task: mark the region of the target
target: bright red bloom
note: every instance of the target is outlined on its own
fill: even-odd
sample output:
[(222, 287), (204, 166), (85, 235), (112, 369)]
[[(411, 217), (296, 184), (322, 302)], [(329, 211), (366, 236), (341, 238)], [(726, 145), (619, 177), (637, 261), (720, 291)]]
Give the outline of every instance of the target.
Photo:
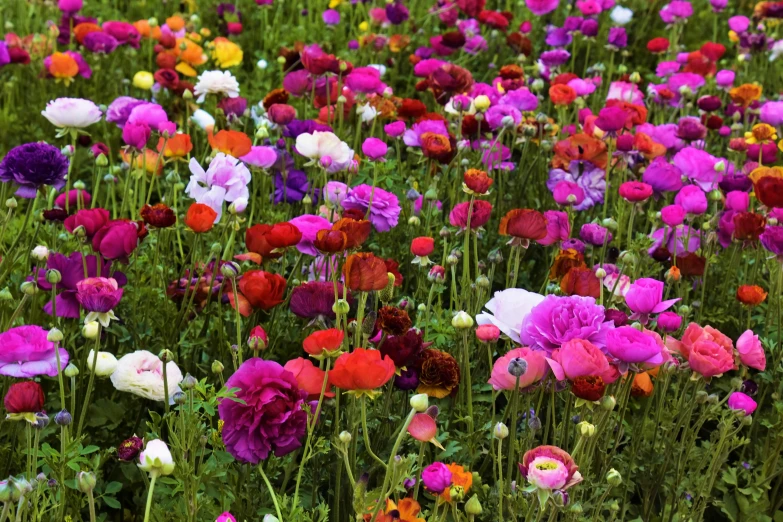
[(331, 328), (330, 329), (315, 331), (304, 339), (303, 343), (303, 347), (306, 352), (311, 355), (320, 355), (324, 351), (334, 351), (340, 348), (344, 339), (344, 333), (341, 329)]
[(670, 44), (667, 38), (663, 37), (657, 37), (650, 40), (647, 44), (647, 48), (651, 53), (656, 54), (662, 53), (667, 51)]
[(294, 225), (287, 222), (283, 222), (273, 225), (266, 236), (266, 239), (271, 246), (276, 249), (282, 249), (293, 246), (299, 243), (302, 238), (302, 232)]
[(333, 385), (343, 390), (362, 391), (374, 390), (384, 385), (395, 375), (395, 365), (389, 356), (381, 357), (381, 352), (377, 350), (370, 350), (362, 348), (357, 348), (352, 352), (343, 354), (337, 358), (334, 368), (330, 373), (330, 380)]
[(426, 257), (430, 255), (434, 250), (434, 239), (430, 237), (419, 237), (412, 240), (410, 251), (413, 255), (421, 257)]
[(760, 286), (754, 285), (741, 285), (737, 290), (736, 296), (738, 301), (747, 306), (756, 306), (762, 303), (766, 298), (768, 294)]
[(481, 200), (474, 200), (471, 207), (471, 202), (463, 202), (455, 205), (449, 215), (449, 221), (451, 225), (463, 229), (468, 227), (468, 216), (470, 212), (470, 228), (475, 229), (480, 227), (487, 223), (491, 215), (492, 204), (487, 201)]
[(300, 357), (287, 361), (283, 368), (292, 373), (296, 379), (299, 389), (307, 392), (308, 400), (312, 400), (316, 401), (320, 398), (323, 387), (324, 380), (326, 377), (327, 385), (324, 394), (325, 397), (333, 397), (334, 393), (330, 391), (331, 385), (325, 371), (317, 367), (310, 360)]
[(783, 207), (783, 178), (780, 177), (767, 175), (759, 178), (754, 185), (754, 191), (759, 201), (768, 207)]
[(184, 221), (187, 226), (196, 233), (202, 233), (207, 232), (213, 228), (217, 214), (212, 208), (205, 204), (199, 203), (192, 203), (186, 214)]
[(567, 85), (559, 84), (550, 86), (549, 91), (549, 95), (553, 104), (565, 106), (569, 105), (575, 101), (577, 94), (573, 88)]
[(42, 411), (44, 406), (45, 398), (42, 387), (36, 381), (24, 381), (11, 384), (4, 399), (4, 404), (5, 408), (9, 414), (26, 413), (36, 413)]
[(480, 195), (486, 194), (489, 190), (493, 183), (493, 179), (489, 177), (487, 173), (478, 169), (468, 169), (463, 176), (464, 185), (473, 192)]
[(547, 220), (542, 213), (532, 209), (513, 209), (506, 214), (501, 220), (499, 227), (499, 231), (500, 235), (509, 236), (526, 240), (536, 240), (543, 239), (547, 233)]
[(236, 304), (233, 290), (227, 291), (232, 307), (236, 308), (238, 303), (240, 313), (244, 316), (249, 316), (253, 308), (259, 308), (267, 311), (282, 302), (286, 286), (286, 280), (282, 276), (259, 270), (251, 270), (246, 272), (239, 278), (237, 296), (239, 302)]
[(751, 212), (739, 212), (733, 216), (734, 230), (734, 238), (738, 240), (747, 241), (756, 241), (764, 231), (766, 223), (765, 216)]
[(246, 245), (248, 250), (263, 257), (272, 259), (279, 258), (282, 254), (278, 252), (273, 252), (277, 247), (271, 243), (270, 239), (273, 228), (273, 225), (263, 224), (257, 224), (250, 227), (246, 230), (245, 237)]

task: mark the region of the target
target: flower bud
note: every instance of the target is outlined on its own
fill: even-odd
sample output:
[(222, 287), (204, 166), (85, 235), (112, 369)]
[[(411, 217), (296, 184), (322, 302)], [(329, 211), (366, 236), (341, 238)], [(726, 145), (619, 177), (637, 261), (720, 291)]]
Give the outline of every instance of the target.
[(450, 497), (452, 501), (456, 502), (460, 502), (464, 497), (464, 487), (457, 485), (452, 485), (449, 491)]
[(72, 363), (69, 363), (66, 367), (63, 372), (66, 377), (71, 378), (75, 377), (79, 375), (79, 368)]
[(501, 440), (507, 438), (509, 434), (509, 430), (507, 426), (502, 422), (498, 422), (494, 428), (494, 437)]
[(183, 405), (187, 402), (187, 397), (185, 393), (181, 391), (176, 391), (172, 397), (172, 398), (175, 404), (179, 405)]
[(372, 335), (377, 318), (377, 312), (371, 312), (367, 314), (362, 323), (361, 328), (363, 334), (368, 336)]
[(339, 439), (342, 443), (347, 444), (351, 443), (352, 437), (352, 436), (350, 432), (346, 431), (342, 431), (339, 435)]
[(61, 282), (62, 276), (59, 270), (52, 269), (47, 270), (45, 275), (47, 282), (54, 285)]
[(622, 482), (622, 477), (620, 473), (616, 469), (612, 468), (607, 472), (606, 477), (606, 481), (613, 487), (619, 486)]
[(49, 251), (47, 247), (43, 245), (39, 245), (32, 249), (31, 254), (32, 258), (38, 261), (43, 261), (47, 259), (49, 255)]
[(62, 410), (56, 414), (54, 419), (55, 423), (59, 426), (69, 426), (72, 422), (72, 417), (70, 413), (66, 410)]
[(474, 323), (473, 319), (467, 312), (463, 311), (458, 311), (452, 319), (452, 326), (457, 329), (467, 329), (472, 327)]
[(598, 279), (602, 279), (606, 277), (607, 273), (605, 272), (607, 271), (602, 268), (599, 268), (595, 270), (595, 275)]
[(90, 321), (83, 326), (82, 331), (82, 335), (87, 339), (95, 339), (99, 335), (99, 331), (100, 327), (98, 321)]
[(488, 96), (484, 95), (478, 95), (474, 100), (474, 105), (477, 110), (482, 112), (487, 110), (491, 106), (491, 101)]
[(211, 371), (216, 374), (222, 373), (224, 370), (224, 365), (218, 360), (216, 360), (212, 362), (211, 367)]
[(563, 490), (555, 490), (552, 494), (552, 498), (553, 502), (557, 507), (562, 508), (567, 506), (569, 498), (567, 491)]
[(607, 218), (602, 220), (602, 226), (610, 230), (615, 231), (617, 230), (618, 226), (618, 225), (617, 221), (611, 218)]
[(239, 275), (241, 271), (240, 266), (235, 262), (228, 262), (221, 265), (220, 270), (222, 275), (227, 278), (233, 279)]
[(417, 216), (411, 216), (408, 220), (408, 224), (411, 226), (415, 226), (415, 227), (419, 226), (421, 222), (419, 217)]
[(581, 421), (577, 426), (580, 433), (583, 437), (588, 438), (595, 436), (596, 427), (592, 424), (586, 421)]
[(482, 507), (478, 498), (477, 495), (474, 494), (467, 502), (465, 505), (465, 512), (470, 515), (480, 515), (483, 511)]
[(429, 406), (427, 394), (421, 393), (415, 395), (411, 397), (410, 402), (411, 407), (418, 412), (421, 413), (427, 410), (428, 406)]
[(459, 261), (459, 260), (456, 255), (450, 254), (446, 259), (446, 263), (451, 266), (456, 265)]
[(528, 366), (526, 359), (518, 357), (511, 359), (508, 365), (507, 369), (508, 373), (515, 377), (520, 377), (526, 373)]
[(38, 287), (36, 283), (31, 281), (25, 281), (20, 285), (20, 289), (25, 295), (30, 296), (34, 295), (38, 291)]
[(84, 493), (88, 493), (94, 490), (97, 481), (94, 473), (81, 471), (77, 475), (77, 482), (79, 490)]
[(96, 157), (95, 162), (95, 164), (99, 167), (105, 167), (109, 165), (108, 160), (106, 156), (102, 153), (101, 153)]
[(10, 209), (16, 209), (18, 205), (17, 200), (13, 197), (7, 199), (5, 203), (7, 208)]
[(484, 275), (480, 275), (476, 280), (476, 285), (480, 288), (485, 288), (485, 289), (490, 287), (490, 283), (489, 279), (485, 276)]
[(158, 356), (162, 362), (166, 363), (166, 362), (174, 360), (174, 353), (167, 349), (163, 349), (165, 350), (161, 350)]
[(344, 299), (341, 298), (336, 301), (332, 307), (332, 311), (336, 314), (343, 315), (347, 315), (350, 310), (350, 306), (348, 302)]
[(51, 328), (47, 334), (47, 341), (57, 343), (62, 341), (64, 337), (61, 331), (56, 328)]
[(605, 395), (600, 402), (601, 407), (608, 411), (612, 411), (615, 407), (616, 403), (616, 399), (610, 395)]
[(192, 389), (198, 384), (198, 380), (194, 377), (188, 373), (186, 375), (180, 383), (180, 388), (187, 391)]

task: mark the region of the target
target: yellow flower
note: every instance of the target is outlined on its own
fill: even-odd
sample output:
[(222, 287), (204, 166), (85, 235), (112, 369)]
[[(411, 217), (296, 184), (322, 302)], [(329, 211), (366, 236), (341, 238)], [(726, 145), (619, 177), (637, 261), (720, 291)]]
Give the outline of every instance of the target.
[(776, 129), (768, 124), (762, 123), (754, 125), (751, 132), (745, 132), (745, 141), (749, 144), (765, 144), (777, 140)]
[(361, 32), (367, 32), (369, 29), (369, 23), (366, 21), (364, 21), (360, 23), (358, 27)]
[(224, 69), (239, 65), (242, 63), (243, 55), (242, 49), (235, 43), (225, 38), (221, 37), (214, 40), (214, 48), (212, 52), (212, 57), (220, 67)]
[(342, 0), (330, 0), (328, 5), (330, 9), (333, 9), (339, 6), (342, 2)]
[(145, 71), (139, 71), (133, 76), (132, 84), (136, 87), (143, 90), (147, 90), (151, 89), (155, 81), (152, 73)]
[(732, 43), (736, 43), (739, 42), (739, 37), (737, 33), (733, 31), (729, 31), (728, 34), (729, 39)]

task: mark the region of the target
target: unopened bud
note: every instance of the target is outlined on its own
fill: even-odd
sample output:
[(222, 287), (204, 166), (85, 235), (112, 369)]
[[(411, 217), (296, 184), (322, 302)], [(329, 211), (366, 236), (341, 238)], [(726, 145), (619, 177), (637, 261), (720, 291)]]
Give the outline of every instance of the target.
[(467, 312), (463, 311), (458, 311), (452, 319), (452, 326), (457, 329), (467, 329), (472, 327), (474, 323), (473, 319)]
[(501, 440), (507, 438), (509, 434), (509, 430), (507, 426), (502, 422), (498, 422), (494, 428), (494, 437)]
[(342, 431), (339, 435), (339, 439), (342, 443), (347, 444), (351, 443), (352, 437), (352, 436), (350, 432), (346, 431)]
[(62, 332), (56, 328), (51, 328), (47, 334), (47, 340), (50, 342), (58, 343), (62, 341), (64, 337)]
[(528, 368), (528, 364), (526, 360), (520, 357), (512, 358), (508, 365), (507, 370), (509, 374), (515, 377), (520, 377), (525, 374)]
[(477, 495), (474, 494), (467, 502), (465, 505), (465, 512), (470, 515), (480, 515), (483, 511), (482, 507), (478, 498)]
[(211, 371), (216, 374), (222, 373), (224, 370), (224, 366), (221, 361), (217, 360), (216, 360), (212, 362), (211, 367)]
[(100, 326), (97, 321), (90, 321), (83, 326), (82, 331), (82, 335), (87, 339), (95, 339), (99, 334)]
[(601, 407), (608, 411), (612, 411), (616, 405), (616, 399), (610, 395), (606, 395), (601, 399), (600, 403)]
[(97, 481), (95, 475), (90, 472), (86, 472), (82, 471), (77, 474), (77, 482), (79, 490), (84, 493), (88, 493), (94, 490)]
[(612, 468), (607, 472), (606, 476), (606, 480), (610, 485), (614, 487), (619, 486), (622, 482), (622, 477), (620, 473), (616, 469)]
[(429, 406), (428, 398), (427, 394), (421, 393), (415, 395), (411, 397), (410, 402), (411, 407), (415, 410), (420, 413), (426, 411)]

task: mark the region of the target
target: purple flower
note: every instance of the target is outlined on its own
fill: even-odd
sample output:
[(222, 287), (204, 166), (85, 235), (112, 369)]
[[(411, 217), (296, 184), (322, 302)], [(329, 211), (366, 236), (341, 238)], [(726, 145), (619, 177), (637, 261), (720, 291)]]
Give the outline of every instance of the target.
[(385, 142), (377, 138), (371, 137), (365, 139), (362, 145), (362, 152), (370, 161), (384, 161), (384, 157), (388, 151), (388, 147)]
[(625, 295), (626, 304), (633, 313), (630, 317), (631, 320), (640, 320), (641, 324), (646, 324), (649, 319), (649, 315), (664, 312), (681, 299), (679, 298), (667, 300), (663, 301), (664, 282), (651, 278), (640, 278), (631, 284)]
[(392, 193), (377, 187), (372, 187), (366, 184), (362, 184), (351, 189), (345, 199), (343, 200), (342, 205), (345, 210), (353, 209), (357, 209), (365, 213), (370, 208), (369, 219), (375, 229), (379, 232), (386, 232), (397, 225), (401, 210), (397, 196)]
[(297, 97), (302, 96), (310, 92), (312, 88), (312, 78), (306, 68), (287, 73), (283, 80), (283, 88), (293, 96)]
[(448, 136), (448, 131), (444, 121), (438, 120), (424, 120), (414, 124), (410, 129), (406, 130), (403, 136), (403, 141), (407, 146), (416, 147), (420, 147), (421, 145), (420, 139), (421, 135), (428, 132)]
[(106, 114), (106, 121), (114, 123), (121, 128), (124, 126), (130, 116), (132, 110), (136, 107), (140, 105), (148, 104), (149, 102), (126, 96), (122, 96), (115, 99), (108, 107)]
[(227, 97), (220, 100), (217, 105), (224, 113), (229, 120), (229, 121), (233, 121), (243, 116), (247, 108), (248, 103), (246, 98), (239, 96), (233, 98)]
[(559, 4), (559, 0), (528, 0), (524, 3), (532, 13), (537, 16), (542, 16), (552, 12), (552, 11), (556, 10)]
[(227, 390), (238, 389), (235, 396), (243, 402), (223, 398), (218, 407), (220, 419), (224, 421), (222, 438), (228, 452), (241, 462), (256, 464), (265, 459), (273, 452), (277, 457), (282, 457), (301, 447), (307, 424), (307, 413), (303, 406), (308, 393), (298, 388), (296, 377), (277, 363), (257, 358), (251, 358), (242, 364), (239, 368), (226, 382)]
[(279, 204), (282, 202), (291, 203), (300, 202), (309, 191), (309, 185), (306, 174), (302, 171), (296, 170), (291, 170), (286, 172), (285, 177), (281, 171), (275, 172), (274, 182), (275, 188), (273, 198), (274, 204)]
[(425, 488), (433, 494), (440, 494), (451, 485), (452, 473), (446, 465), (440, 462), (434, 462), (422, 470), (422, 476), (421, 478)]
[(659, 12), (660, 17), (665, 23), (670, 24), (685, 20), (693, 15), (693, 9), (690, 2), (681, 0), (675, 0), (665, 5)]
[[(332, 282), (311, 281), (294, 288), (289, 302), (290, 310), (299, 317), (309, 319), (317, 320), (326, 318), (334, 320), (336, 316), (333, 310), (334, 300), (334, 287)], [(338, 281), (337, 285), (338, 294), (341, 298), (343, 294), (343, 286)], [(349, 292), (348, 297), (348, 302), (353, 301)]]
[(538, 105), (538, 98), (526, 88), (522, 88), (510, 91), (500, 99), (500, 103), (506, 105), (514, 107), (519, 111), (534, 111)]
[(580, 240), (575, 238), (571, 238), (563, 241), (561, 244), (562, 249), (566, 250), (571, 249), (575, 250), (583, 255), (585, 251), (585, 244)]
[(545, 39), (545, 43), (550, 46), (557, 47), (564, 47), (570, 45), (572, 40), (572, 36), (567, 28), (558, 28), (556, 27), (549, 31)]
[[(102, 262), (99, 273), (96, 256), (90, 255), (83, 259), (81, 252), (74, 252), (67, 257), (59, 253), (51, 253), (47, 260), (47, 269), (54, 269), (60, 272), (62, 279), (57, 285), (57, 295), (54, 305), (50, 300), (43, 308), (44, 312), (51, 316), (55, 310), (58, 317), (78, 319), (80, 315), (80, 305), (77, 295), (77, 287), (80, 282), (85, 279), (84, 266), (87, 266), (87, 277), (110, 277), (117, 281), (118, 286), (124, 286), (127, 280), (122, 272), (110, 272), (111, 262)], [(46, 271), (39, 269), (35, 275), (39, 287), (45, 291), (50, 291), (52, 286), (46, 279)]]
[(723, 11), (727, 6), (728, 4), (728, 0), (710, 0), (710, 5), (712, 6), (714, 14), (715, 13), (719, 13)]
[(35, 198), (37, 190), (46, 184), (58, 190), (65, 186), (65, 179), (68, 171), (69, 159), (63, 155), (57, 147), (42, 142), (25, 144), (15, 147), (9, 151), (0, 163), (0, 181), (6, 183), (12, 181), (19, 185), (15, 193), (19, 197), (30, 199)]
[(733, 16), (728, 19), (728, 26), (730, 30), (736, 33), (743, 33), (749, 29), (750, 23), (750, 19), (745, 16), (738, 15), (740, 16)]
[(735, 75), (734, 71), (724, 69), (717, 72), (715, 77), (716, 83), (719, 86), (725, 88), (731, 87), (734, 83)]
[(715, 189), (722, 176), (722, 172), (717, 172), (715, 168), (720, 160), (726, 168), (727, 173), (731, 173), (734, 167), (724, 160), (715, 157), (703, 150), (692, 147), (686, 147), (677, 153), (673, 159), (673, 164), (681, 170), (684, 175), (699, 186), (703, 191), (707, 192)]
[(741, 392), (733, 392), (729, 397), (727, 404), (732, 410), (744, 412), (745, 416), (753, 415), (757, 407), (756, 401), (746, 394)]
[(589, 341), (601, 349), (606, 346), (606, 334), (613, 326), (613, 322), (605, 320), (605, 310), (603, 306), (597, 305), (594, 298), (577, 296), (560, 296), (548, 295), (523, 319), (520, 336), (522, 344), (549, 352), (559, 348), (564, 342), (577, 338)]
[(767, 225), (760, 237), (760, 240), (765, 249), (779, 257), (783, 256), (783, 226), (771, 226)]
[(587, 223), (581, 226), (579, 235), (583, 241), (594, 246), (603, 246), (604, 242), (609, 243), (612, 239), (612, 234), (604, 227), (598, 224), (592, 223)]
[(668, 162), (665, 158), (661, 156), (652, 161), (643, 174), (642, 181), (652, 187), (655, 193), (671, 192), (680, 190), (683, 186), (682, 179), (682, 173), (678, 167)]
[(707, 211), (708, 203), (705, 193), (696, 185), (686, 185), (679, 191), (674, 200), (675, 204), (680, 205), (688, 214), (695, 215), (700, 215)]
[(629, 364), (644, 364), (658, 365), (663, 362), (661, 351), (661, 346), (659, 346), (654, 337), (639, 330), (631, 326), (622, 326), (609, 331), (606, 336), (606, 348), (608, 352), (622, 363)]
[(76, 297), (78, 301), (86, 311), (100, 314), (107, 313), (114, 309), (119, 302), (123, 294), (123, 290), (119, 288), (118, 283), (115, 279), (103, 277), (90, 277), (77, 282), (77, 290)]
[(621, 27), (613, 27), (609, 29), (608, 38), (608, 44), (618, 49), (624, 48), (627, 46), (628, 40), (627, 34), (625, 29)]
[(552, 192), (559, 181), (566, 181), (575, 182), (585, 192), (585, 199), (578, 205), (574, 205), (574, 210), (585, 210), (604, 202), (604, 194), (606, 189), (605, 176), (605, 172), (591, 163), (586, 161), (572, 161), (569, 165), (569, 171), (565, 171), (561, 169), (554, 169), (550, 171), (547, 183), (547, 188)]
[[(4, 347), (0, 353), (0, 375), (18, 378), (32, 378), (44, 375), (54, 377), (58, 376), (57, 355), (55, 351), (55, 344), (47, 339), (48, 331), (36, 325), (18, 326), (0, 334), (0, 346)], [(59, 348), (60, 370), (68, 364), (70, 354), (63, 348)]]
[(326, 9), (322, 14), (322, 18), (325, 24), (330, 26), (339, 24), (341, 19), (340, 13), (336, 10), (332, 9)]
[(95, 31), (87, 34), (83, 40), (83, 45), (90, 51), (96, 53), (111, 54), (120, 43), (114, 37), (107, 33), (99, 31)]
[(579, 29), (580, 32), (586, 37), (593, 37), (597, 36), (599, 28), (598, 21), (590, 18), (584, 20)]
[[(665, 246), (669, 252), (674, 252), (676, 247), (676, 256), (682, 256), (690, 252), (695, 252), (700, 246), (700, 235), (699, 231), (688, 226), (684, 225), (675, 228), (673, 234), (672, 230), (665, 227), (655, 230), (649, 237), (653, 240), (653, 244), (648, 251), (649, 255), (653, 255), (654, 251), (663, 246)], [(664, 245), (664, 236), (666, 237), (666, 245)]]
[(547, 67), (558, 67), (565, 64), (569, 60), (570, 56), (569, 52), (563, 49), (556, 49), (541, 53), (540, 58), (541, 62)]

